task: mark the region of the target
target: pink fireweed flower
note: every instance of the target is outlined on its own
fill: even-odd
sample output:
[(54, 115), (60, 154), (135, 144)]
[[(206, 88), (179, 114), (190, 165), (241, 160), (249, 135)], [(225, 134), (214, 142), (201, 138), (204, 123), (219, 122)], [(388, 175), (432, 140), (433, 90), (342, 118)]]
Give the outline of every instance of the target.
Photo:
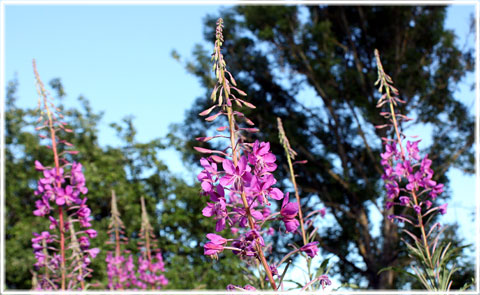
[(202, 210), (202, 214), (206, 217), (210, 217), (214, 216), (214, 217), (217, 221), (215, 230), (218, 232), (223, 230), (225, 228), (226, 224), (226, 220), (228, 216), (228, 214), (225, 200), (223, 199), (219, 199), (218, 202), (214, 203), (207, 203), (207, 206)]
[(311, 242), (305, 245), (300, 248), (300, 251), (305, 252), (308, 256), (312, 258), (316, 256), (318, 252), (318, 248), (317, 246), (318, 242), (316, 240), (315, 242)]
[(406, 196), (402, 196), (399, 198), (401, 205), (406, 206), (409, 204), (410, 200), (410, 198)]
[(95, 230), (91, 229), (87, 229), (86, 231), (85, 229), (85, 233), (87, 233), (87, 235), (91, 238), (95, 238), (97, 236), (97, 232)]
[(295, 218), (297, 216), (298, 212), (298, 204), (296, 203), (289, 203), (289, 194), (288, 192), (283, 201), (280, 212), (281, 216), (283, 217), (282, 220), (284, 222), (286, 229), (287, 232), (295, 232), (297, 229), (299, 225), (299, 221)]
[(250, 256), (256, 256), (256, 246), (265, 246), (264, 240), (257, 230), (250, 230), (239, 238), (233, 241), (232, 246), (238, 249), (231, 251), (236, 255), (241, 257)]
[(224, 246), (219, 244), (211, 243), (213, 242), (209, 242), (204, 245), (204, 255), (211, 256), (216, 256), (216, 255), (224, 250)]
[(276, 182), (276, 180), (272, 174), (266, 174), (262, 177), (258, 177), (256, 174), (252, 177), (250, 182), (249, 187), (246, 188), (246, 192), (252, 197), (259, 197), (260, 203), (263, 204), (269, 204), (267, 197), (269, 197), (276, 200), (280, 200), (284, 197), (282, 192), (277, 188), (272, 187)]
[(201, 186), (203, 191), (207, 193), (211, 192), (213, 188), (213, 184), (216, 182), (217, 178), (218, 171), (217, 170), (217, 164), (214, 162), (211, 163), (208, 159), (202, 158), (201, 158), (200, 162), (202, 167), (205, 169), (197, 175), (197, 177), (200, 182), (201, 180)]
[(261, 143), (257, 140), (253, 145), (252, 152), (248, 156), (248, 160), (255, 168), (255, 174), (260, 175), (266, 172), (272, 172), (276, 170), (277, 166), (275, 163), (276, 159), (274, 154), (270, 152), (270, 142), (261, 142)]
[(419, 150), (418, 147), (418, 143), (422, 140), (420, 140), (413, 142), (407, 141), (406, 149), (411, 159), (420, 160)]
[(43, 196), (41, 199), (36, 201), (35, 204), (37, 209), (33, 211), (33, 214), (36, 216), (44, 216), (50, 213), (51, 207), (48, 198), (49, 197)]
[(220, 245), (226, 244), (227, 240), (221, 236), (213, 233), (210, 233), (206, 235), (206, 236), (211, 242), (215, 244)]
[(322, 286), (322, 287), (324, 290), (326, 286), (331, 285), (331, 282), (328, 276), (326, 275), (320, 275), (322, 276), (318, 277), (319, 282)]
[(248, 165), (246, 157), (242, 156), (238, 162), (236, 167), (231, 160), (225, 159), (222, 164), (226, 175), (220, 178), (220, 184), (225, 187), (226, 186), (230, 186), (240, 182), (242, 180), (249, 181), (252, 177), (250, 173), (251, 169)]

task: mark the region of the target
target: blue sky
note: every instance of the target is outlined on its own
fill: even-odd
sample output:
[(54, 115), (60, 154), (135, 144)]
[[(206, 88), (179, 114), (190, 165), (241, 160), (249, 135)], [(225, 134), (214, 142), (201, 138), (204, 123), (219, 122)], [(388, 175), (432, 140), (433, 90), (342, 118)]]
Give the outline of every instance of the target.
[[(19, 81), (18, 104), (23, 107), (36, 107), (37, 98), (31, 64), (32, 58), (36, 59), (39, 72), (45, 83), (56, 77), (60, 77), (67, 93), (66, 105), (75, 106), (77, 97), (82, 95), (89, 99), (94, 111), (105, 111), (104, 119), (100, 126), (100, 141), (102, 145), (116, 145), (115, 133), (107, 125), (112, 122), (118, 122), (125, 116), (134, 115), (139, 140), (143, 141), (167, 135), (169, 124), (183, 121), (185, 111), (190, 107), (195, 98), (204, 94), (196, 78), (188, 74), (179, 63), (171, 58), (170, 54), (173, 49), (188, 58), (194, 45), (200, 42), (210, 49), (213, 45), (204, 43), (202, 20), (207, 13), (215, 14), (221, 6), (211, 5), (159, 5), (147, 6), (83, 5), (6, 5), (5, 10), (5, 82), (12, 80), (16, 75)], [(461, 234), (474, 243), (473, 237), (468, 234), (476, 231), (470, 217), (475, 205), (475, 178), (454, 170), (450, 172), (454, 197), (450, 204), (446, 220), (462, 222)], [(474, 13), (474, 5), (455, 5), (448, 9), (447, 27), (453, 29), (459, 37), (458, 42), (463, 46), (468, 30), (470, 13)], [(193, 178), (181, 164), (180, 157), (171, 150), (162, 155), (171, 170), (188, 178)], [(470, 105), (475, 101), (474, 93), (468, 90), (467, 83), (462, 83), (457, 96)], [(473, 82), (473, 74), (467, 82)], [(471, 37), (470, 45), (474, 44)]]

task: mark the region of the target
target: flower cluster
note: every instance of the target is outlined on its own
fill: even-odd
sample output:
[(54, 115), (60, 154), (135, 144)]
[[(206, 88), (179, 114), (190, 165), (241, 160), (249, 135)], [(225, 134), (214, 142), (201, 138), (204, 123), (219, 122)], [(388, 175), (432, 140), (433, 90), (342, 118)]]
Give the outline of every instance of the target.
[[(300, 222), (296, 219), (298, 212), (298, 204), (289, 202), (288, 192), (284, 197), (283, 192), (274, 187), (276, 180), (272, 173), (276, 170), (275, 157), (270, 151), (270, 143), (256, 141), (252, 146), (251, 152), (245, 152), (236, 165), (229, 159), (224, 159), (222, 164), (223, 171), (218, 169), (217, 165), (211, 157), (202, 158), (200, 162), (203, 168), (198, 177), (202, 184), (202, 195), (209, 197), (209, 201), (203, 211), (203, 216), (212, 217), (217, 220), (215, 230), (219, 232), (225, 229), (226, 225), (230, 227), (251, 228), (232, 242), (233, 253), (240, 256), (256, 256), (256, 245), (265, 246), (261, 234), (270, 230), (261, 231), (261, 226), (265, 221), (277, 218), (283, 221), (287, 232), (296, 232)], [(205, 255), (216, 255), (224, 250), (228, 240), (216, 234), (208, 234), (209, 241), (205, 246)], [(270, 214), (271, 199), (276, 200), (284, 199), (279, 213)], [(246, 210), (252, 218), (249, 220)], [(244, 198), (248, 206), (244, 206)]]
[[(419, 155), (418, 141), (413, 142), (407, 141), (406, 149), (408, 157), (403, 158), (401, 153), (397, 148), (398, 143), (396, 142), (385, 143), (385, 152), (380, 155), (382, 159), (381, 163), (384, 169), (384, 173), (381, 178), (385, 181), (385, 187), (387, 192), (387, 196), (391, 201), (386, 202), (386, 208), (388, 209), (395, 205), (405, 206), (413, 209), (417, 215), (421, 213), (423, 208), (427, 210), (431, 208), (432, 202), (426, 198), (416, 204), (412, 197), (414, 193), (417, 196), (428, 196), (431, 200), (435, 200), (438, 195), (443, 192), (444, 184), (438, 184), (432, 178), (434, 173), (430, 166), (432, 162), (427, 155), (421, 159)], [(443, 215), (445, 212), (445, 206), (437, 207)]]
[(107, 266), (108, 286), (109, 290), (117, 290), (128, 289), (135, 284), (136, 280), (135, 267), (133, 257), (134, 256), (130, 255), (126, 258), (122, 255), (116, 256), (109, 252), (106, 257)]
[[(418, 219), (424, 211), (424, 216), (438, 210), (440, 213), (445, 214), (447, 204), (432, 208), (432, 202), (443, 190), (444, 185), (433, 180), (434, 172), (431, 167), (432, 162), (426, 154), (423, 158), (420, 155), (418, 145), (421, 140), (413, 141), (408, 141), (404, 147), (401, 139), (405, 137), (399, 127), (399, 121), (408, 121), (412, 119), (395, 112), (395, 106), (399, 103), (405, 103), (398, 98), (399, 91), (393, 86), (391, 77), (384, 73), (377, 51), (377, 61), (379, 77), (376, 84), (380, 84), (379, 89), (381, 93), (385, 88), (385, 92), (378, 101), (377, 106), (379, 108), (388, 103), (389, 108), (389, 112), (381, 112), (381, 115), (391, 122), (385, 125), (377, 126), (377, 128), (393, 127), (396, 134), (396, 139), (382, 138), (385, 148), (385, 152), (381, 154), (381, 164), (384, 170), (382, 177), (384, 181), (388, 199), (386, 203), (386, 208), (389, 209), (396, 205), (412, 209)], [(415, 224), (410, 216), (396, 215), (391, 214), (388, 218)]]
[(142, 289), (148, 289), (149, 287), (152, 289), (161, 289), (168, 284), (168, 280), (166, 278), (163, 273), (165, 271), (164, 264), (161, 252), (157, 252), (155, 256), (150, 258), (146, 258), (138, 257), (138, 267), (137, 271), (138, 273), (138, 277), (135, 282), (136, 286)]
[[(261, 212), (270, 212), (270, 199), (279, 200), (284, 199), (283, 192), (272, 186), (277, 182), (272, 173), (276, 168), (275, 157), (270, 151), (270, 143), (256, 141), (253, 145), (252, 152), (240, 157), (237, 166), (229, 159), (224, 159), (222, 163), (223, 171), (219, 171), (215, 162), (210, 158), (202, 158), (200, 162), (203, 168), (197, 178), (202, 182), (202, 194), (209, 197), (211, 202), (203, 209), (203, 216), (213, 217), (217, 220), (216, 231), (223, 231), (227, 222), (232, 226), (237, 226), (244, 228), (248, 226), (248, 220), (242, 201), (242, 195), (247, 199), (250, 214), (254, 217), (256, 222), (262, 222), (267, 217)], [(298, 228), (298, 222), (293, 221), (298, 212), (298, 205), (294, 203), (288, 203), (288, 194), (283, 203), (281, 212), (285, 225), (289, 224), (286, 231), (293, 232)]]
[(138, 258), (136, 266), (132, 255), (127, 251), (121, 251), (121, 244), (125, 244), (129, 241), (124, 232), (125, 228), (118, 211), (115, 192), (112, 190), (111, 215), (111, 221), (109, 225), (110, 243), (115, 245), (115, 253), (108, 251), (106, 259), (107, 264), (108, 286), (109, 290), (140, 289), (144, 290), (149, 289), (159, 289), (168, 284), (168, 279), (161, 273), (165, 272), (163, 258), (160, 250), (156, 249), (156, 254), (152, 258), (150, 249), (151, 243), (154, 236), (146, 212), (145, 204), (143, 198), (141, 199), (142, 211), (142, 228), (140, 232), (140, 236), (144, 241), (140, 242), (140, 250), (141, 254)]
[(131, 254), (126, 259), (127, 251), (121, 251), (121, 244), (125, 244), (129, 241), (124, 232), (125, 227), (120, 217), (120, 214), (117, 207), (116, 195), (114, 190), (112, 190), (111, 207), (111, 219), (108, 232), (110, 239), (107, 243), (111, 244), (115, 244), (115, 252), (108, 251), (106, 258), (107, 265), (108, 287), (111, 290), (121, 290), (130, 288), (133, 285), (135, 285), (136, 277), (134, 269), (135, 269), (133, 258)]
[(138, 243), (141, 254), (138, 258), (138, 266), (137, 270), (138, 274), (137, 278), (135, 282), (136, 286), (142, 289), (148, 289), (157, 290), (161, 289), (168, 284), (167, 278), (162, 274), (165, 270), (162, 255), (160, 249), (154, 248), (155, 256), (152, 255), (152, 245), (156, 245), (156, 237), (153, 231), (153, 228), (149, 221), (144, 198), (141, 196), (142, 220), (142, 224), (140, 234), (141, 241)]
[[(44, 167), (39, 161), (35, 161), (35, 166), (38, 171), (42, 171), (44, 177), (38, 180), (37, 189), (34, 195), (38, 195), (42, 198), (36, 201), (36, 210), (32, 213), (37, 216), (47, 216), (50, 221), (49, 229), (53, 231), (64, 233), (73, 230), (74, 223), (78, 223), (82, 230), (75, 233), (76, 236), (66, 239), (69, 244), (76, 240), (79, 251), (72, 251), (76, 256), (71, 259), (81, 262), (79, 267), (71, 267), (78, 273), (70, 283), (70, 285), (75, 284), (73, 281), (83, 281), (87, 275), (92, 271), (87, 267), (99, 252), (98, 248), (90, 249), (90, 239), (96, 237), (97, 233), (94, 229), (91, 229), (90, 216), (91, 211), (86, 204), (87, 198), (81, 196), (89, 190), (85, 187), (85, 178), (82, 171), (82, 165), (78, 163), (72, 163), (70, 173), (65, 174), (63, 168), (59, 169), (57, 175), (56, 168)], [(45, 266), (45, 260), (49, 259), (48, 267), (50, 272), (54, 274), (60, 272), (60, 268), (62, 257), (58, 252), (62, 249), (47, 246), (51, 243), (60, 243), (59, 235), (51, 235), (45, 230), (41, 235), (35, 233), (32, 243), (37, 261), (35, 265), (37, 268)], [(57, 212), (52, 208), (58, 208), (61, 207), (63, 212), (68, 213), (68, 217), (69, 222), (63, 222), (63, 228), (60, 224), (59, 219), (55, 218)], [(45, 244), (46, 245), (39, 244), (39, 239)], [(57, 280), (49, 280), (54, 283)], [(64, 247), (72, 249), (74, 247)]]

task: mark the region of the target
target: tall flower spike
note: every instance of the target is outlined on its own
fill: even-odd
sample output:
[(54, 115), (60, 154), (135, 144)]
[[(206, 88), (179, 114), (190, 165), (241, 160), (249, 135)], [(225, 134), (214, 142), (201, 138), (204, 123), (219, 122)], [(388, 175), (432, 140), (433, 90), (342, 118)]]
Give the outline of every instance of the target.
[[(390, 122), (377, 128), (393, 127), (396, 138), (382, 138), (385, 148), (385, 152), (381, 154), (381, 163), (384, 169), (383, 179), (389, 200), (386, 204), (386, 208), (391, 210), (395, 205), (403, 207), (407, 215), (390, 215), (388, 219), (409, 223), (420, 230), (420, 237), (416, 236), (407, 230), (403, 229), (414, 241), (415, 246), (406, 243), (411, 256), (415, 257), (417, 265), (413, 267), (419, 279), (429, 291), (448, 291), (451, 284), (451, 275), (456, 269), (445, 269), (450, 255), (446, 255), (449, 246), (439, 246), (438, 242), (442, 229), (433, 237), (432, 232), (440, 227), (438, 223), (434, 224), (426, 233), (429, 222), (436, 213), (446, 214), (446, 204), (432, 208), (432, 202), (443, 190), (443, 184), (438, 184), (432, 179), (435, 172), (431, 168), (432, 161), (426, 156), (420, 158), (418, 146), (419, 141), (407, 141), (405, 148), (402, 141), (406, 137), (400, 130), (399, 121), (411, 120), (405, 116), (395, 112), (395, 106), (405, 102), (398, 98), (399, 92), (393, 85), (393, 79), (385, 73), (380, 60), (379, 52), (375, 50), (379, 78), (374, 85), (379, 85), (379, 93), (385, 92), (377, 103), (378, 109), (388, 103), (389, 112), (379, 113)], [(423, 275), (417, 266), (419, 265), (423, 270)], [(452, 253), (460, 248), (456, 248)]]
[[(382, 156), (382, 164), (385, 170), (384, 177), (388, 197), (392, 199), (399, 197), (400, 189), (397, 178), (401, 179), (405, 177), (410, 180), (416, 179), (412, 169), (412, 164), (406, 157), (403, 146), (402, 140), (404, 136), (399, 127), (398, 119), (398, 115), (395, 111), (395, 106), (399, 103), (405, 103), (398, 98), (399, 91), (394, 87), (392, 78), (385, 73), (381, 62), (378, 50), (374, 50), (377, 63), (378, 73), (379, 78), (374, 85), (380, 84), (379, 89), (380, 94), (385, 91), (377, 103), (377, 108), (381, 108), (384, 104), (388, 104), (390, 113), (382, 113), (384, 117), (390, 121), (388, 125), (393, 127), (396, 135), (396, 139), (383, 139), (387, 150)], [(422, 238), (429, 261), (431, 256), (427, 240), (421, 212), (419, 212), (419, 202), (417, 194), (417, 187), (410, 187), (405, 191), (410, 194), (412, 198), (412, 202), (411, 206), (415, 210), (418, 221), (418, 226), (422, 233)], [(393, 168), (393, 161), (401, 161)]]
[[(85, 229), (90, 227), (90, 210), (86, 204), (87, 198), (82, 196), (88, 192), (80, 163), (70, 162), (65, 156), (69, 154), (73, 155), (78, 153), (68, 148), (73, 144), (59, 138), (60, 131), (67, 132), (73, 132), (59, 119), (63, 119), (60, 109), (56, 108), (53, 101), (40, 78), (34, 59), (33, 67), (39, 98), (39, 106), (41, 115), (38, 121), (41, 125), (35, 129), (41, 131), (46, 130), (47, 135), (39, 134), (41, 139), (51, 140), (47, 146), (53, 153), (54, 167), (43, 166), (39, 161), (35, 161), (35, 168), (44, 175), (38, 182), (35, 194), (41, 197), (36, 202), (36, 210), (32, 213), (37, 216), (47, 216), (50, 222), (50, 230), (56, 231), (56, 235), (44, 230), (41, 235), (34, 233), (32, 244), (37, 261), (35, 265), (38, 269), (42, 266), (45, 270), (43, 274), (38, 274), (37, 280), (38, 284), (37, 289), (66, 289), (87, 288), (84, 281), (91, 271), (88, 266), (99, 250), (95, 249), (89, 249), (89, 239), (96, 237), (96, 231), (92, 229)], [(84, 229), (79, 231), (74, 229), (77, 223)], [(70, 230), (70, 238), (65, 237)]]
[(162, 273), (164, 272), (164, 264), (161, 252), (158, 248), (154, 249), (156, 255), (152, 257), (152, 245), (155, 245), (156, 241), (154, 232), (149, 220), (144, 198), (141, 196), (142, 220), (142, 224), (140, 232), (140, 238), (144, 241), (140, 242), (142, 255), (138, 256), (138, 277), (136, 283), (137, 287), (144, 289), (153, 289), (151, 290), (159, 289), (168, 284), (168, 281)]
[(107, 265), (108, 287), (111, 290), (123, 290), (136, 283), (136, 277), (134, 271), (133, 258), (131, 254), (126, 259), (127, 251), (121, 251), (121, 244), (127, 243), (128, 239), (125, 235), (125, 227), (120, 217), (120, 214), (117, 207), (117, 203), (115, 191), (112, 189), (111, 212), (111, 220), (109, 226), (108, 234), (110, 235), (110, 240), (109, 242), (115, 245), (115, 250), (114, 255), (109, 251), (106, 258)]
[[(197, 177), (202, 183), (203, 195), (210, 197), (210, 201), (203, 211), (204, 216), (216, 218), (217, 222), (216, 231), (221, 231), (228, 226), (240, 236), (231, 243), (232, 247), (223, 244), (219, 245), (209, 241), (205, 246), (205, 254), (214, 257), (224, 249), (230, 249), (242, 259), (254, 260), (261, 264), (273, 289), (277, 289), (270, 266), (267, 262), (263, 249), (265, 246), (262, 234), (273, 230), (262, 231), (261, 226), (268, 220), (272, 220), (280, 214), (271, 214), (269, 199), (280, 200), (284, 197), (282, 192), (274, 186), (276, 180), (272, 173), (276, 170), (275, 157), (270, 151), (270, 143), (264, 142), (247, 143), (245, 132), (257, 132), (253, 122), (241, 112), (234, 109), (234, 106), (255, 109), (254, 105), (239, 97), (247, 96), (245, 92), (239, 89), (233, 76), (227, 69), (226, 63), (221, 52), (221, 47), (223, 43), (223, 19), (217, 20), (215, 48), (211, 58), (214, 62), (213, 68), (217, 81), (211, 95), (214, 105), (199, 114), (208, 117), (204, 120), (212, 122), (220, 118), (225, 118), (229, 125), (216, 128), (220, 132), (228, 132), (228, 135), (219, 135), (198, 138), (199, 141), (204, 142), (217, 138), (229, 138), (230, 146), (223, 150), (212, 150), (201, 147), (195, 147), (198, 152), (211, 155), (207, 158), (202, 158), (200, 162), (204, 169)], [(289, 225), (295, 224), (294, 217), (289, 220)], [(296, 226), (289, 228), (292, 232), (296, 231)], [(217, 163), (221, 164), (223, 171), (217, 167)], [(218, 113), (210, 115), (216, 108)]]
[(120, 240), (121, 235), (124, 236), (125, 232), (124, 233), (125, 227), (123, 221), (121, 220), (117, 205), (116, 195), (114, 190), (112, 190), (111, 203), (111, 220), (109, 224), (109, 229), (108, 233), (111, 235), (111, 240), (115, 241), (115, 256), (121, 256), (121, 251), (120, 246), (121, 238)]

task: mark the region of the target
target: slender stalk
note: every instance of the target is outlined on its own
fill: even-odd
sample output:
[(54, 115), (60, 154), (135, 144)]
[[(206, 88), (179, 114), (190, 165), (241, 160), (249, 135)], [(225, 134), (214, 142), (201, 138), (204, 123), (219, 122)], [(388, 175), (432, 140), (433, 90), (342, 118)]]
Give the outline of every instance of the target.
[[(145, 248), (146, 257), (149, 263), (149, 269), (151, 273), (154, 273), (153, 268), (151, 261), (152, 263), (150, 244), (150, 238), (151, 226), (148, 219), (148, 216), (145, 204), (144, 198), (142, 197), (141, 196), (142, 217), (142, 221), (144, 228)], [(152, 290), (155, 290), (155, 285), (153, 284), (150, 286)]]
[(283, 292), (283, 285), (282, 287), (283, 280), (286, 274), (288, 269), (292, 262), (292, 260), (289, 260), (286, 266), (285, 267), (283, 272), (280, 278), (279, 285), (280, 286), (281, 286)]
[[(115, 257), (117, 258), (121, 256), (120, 249), (120, 234), (119, 232), (120, 230), (118, 222), (115, 222), (114, 224), (115, 240)], [(112, 218), (117, 218), (119, 214), (118, 213), (115, 191), (113, 189), (112, 192), (112, 199), (111, 203), (112, 209), (112, 213), (113, 213), (117, 214)]]
[(281, 119), (277, 117), (278, 126), (280, 138), (280, 141), (284, 147), (287, 158), (291, 180), (294, 187), (295, 195), (298, 204), (299, 212), (299, 216), (302, 236), (304, 245), (308, 243), (307, 241), (302, 210), (301, 208), (300, 197), (298, 192), (298, 188), (296, 182), (291, 156), (293, 156), (291, 147), (290, 147), (288, 139), (285, 133)]
[(300, 251), (300, 248), (296, 249), (290, 252), (282, 258), (282, 260), (276, 265), (278, 266), (282, 265), (284, 262), (294, 254)]
[(293, 184), (295, 192), (295, 196), (298, 204), (299, 212), (298, 210), (301, 229), (302, 236), (304, 244), (305, 246), (308, 242), (307, 243), (306, 233), (304, 227), (304, 222), (303, 215), (301, 207), (300, 199), (294, 173), (292, 162), (290, 157), (287, 152), (287, 159), (289, 167), (290, 172), (291, 180)]
[(319, 278), (316, 278), (312, 280), (304, 286), (301, 290), (302, 291), (304, 291), (308, 288), (313, 284), (319, 280)]
[[(117, 269), (120, 269), (121, 267), (120, 259), (121, 255), (120, 240), (120, 228), (122, 225), (120, 218), (120, 215), (118, 211), (115, 192), (116, 191), (112, 190), (112, 199), (111, 204), (112, 218), (115, 236), (115, 258)], [(119, 285), (120, 285), (119, 290), (123, 290), (123, 286), (118, 278), (117, 278)], [(113, 283), (111, 289), (113, 290)]]
[(64, 223), (63, 208), (59, 206), (59, 217), (60, 237), (60, 241), (61, 261), (61, 289), (65, 291), (65, 286), (66, 280), (65, 275), (66, 277), (65, 268), (65, 246), (64, 227)]

